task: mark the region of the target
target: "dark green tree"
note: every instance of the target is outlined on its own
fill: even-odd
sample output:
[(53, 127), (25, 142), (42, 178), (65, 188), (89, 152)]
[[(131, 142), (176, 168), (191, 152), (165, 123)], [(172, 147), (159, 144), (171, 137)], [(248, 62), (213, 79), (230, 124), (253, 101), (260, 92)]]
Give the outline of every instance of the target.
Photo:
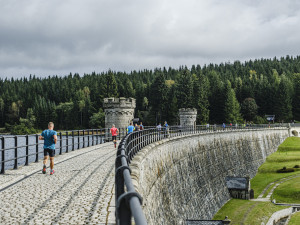
[(231, 88), (231, 84), (230, 81), (227, 81), (225, 87), (225, 105), (224, 109), (225, 121), (227, 123), (240, 123), (243, 121), (240, 112), (240, 107), (239, 103), (236, 98), (234, 90)]
[(294, 90), (293, 105), (293, 115), (295, 120), (300, 121), (300, 73), (295, 73), (293, 77)]
[(193, 80), (190, 71), (186, 68), (180, 72), (177, 82), (177, 92), (178, 108), (192, 108), (194, 107), (193, 94)]
[(243, 115), (245, 120), (248, 121), (254, 121), (254, 120), (257, 115), (258, 107), (256, 103), (255, 99), (251, 98), (246, 98), (242, 103), (241, 107), (241, 111)]
[(289, 121), (293, 118), (292, 113), (292, 98), (291, 93), (292, 93), (291, 89), (293, 88), (292, 85), (285, 75), (282, 75), (281, 78), (279, 85), (278, 91), (276, 94), (276, 100), (277, 100), (275, 104), (275, 112), (276, 120), (282, 122), (282, 121), (291, 122)]

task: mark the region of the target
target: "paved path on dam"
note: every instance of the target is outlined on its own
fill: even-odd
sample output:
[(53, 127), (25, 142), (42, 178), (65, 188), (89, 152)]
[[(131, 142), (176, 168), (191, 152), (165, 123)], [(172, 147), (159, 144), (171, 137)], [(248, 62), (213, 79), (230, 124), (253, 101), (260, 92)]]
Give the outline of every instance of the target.
[(50, 170), (48, 166), (46, 174), (42, 174), (42, 161), (21, 167), (17, 170), (7, 170), (5, 174), (0, 176), (0, 224), (110, 224), (115, 224), (114, 172), (115, 172), (114, 166), (116, 154), (116, 150), (111, 142), (74, 151), (66, 154), (55, 156), (54, 176), (49, 174)]

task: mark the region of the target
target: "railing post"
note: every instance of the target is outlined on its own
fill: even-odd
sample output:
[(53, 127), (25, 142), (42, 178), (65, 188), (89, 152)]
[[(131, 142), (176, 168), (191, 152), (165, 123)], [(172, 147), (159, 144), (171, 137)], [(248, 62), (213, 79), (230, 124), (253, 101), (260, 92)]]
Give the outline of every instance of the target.
[(3, 137), (1, 138), (2, 152), (2, 157), (1, 170), (1, 174), (4, 174), (5, 172), (5, 148), (4, 150), (5, 146), (5, 138)]
[(14, 136), (15, 148), (14, 147), (15, 152), (14, 167), (14, 169), (18, 169), (18, 141), (17, 136)]
[(59, 132), (60, 142), (60, 151), (59, 155), (63, 154), (62, 153), (62, 132)]
[(25, 165), (27, 166), (29, 162), (29, 155), (28, 157), (29, 153), (29, 137), (30, 136), (26, 135), (26, 158)]
[(80, 149), (80, 132), (79, 129), (77, 133), (78, 135), (78, 148), (76, 149)]
[(94, 129), (92, 129), (92, 146), (94, 146)]
[(88, 136), (88, 145), (87, 145), (89, 148), (90, 144), (90, 130), (88, 128), (87, 132)]
[(38, 156), (39, 152), (38, 147), (39, 143), (38, 145), (39, 137), (37, 133), (36, 136), (36, 157), (35, 162), (38, 162)]
[(68, 153), (68, 148), (69, 142), (68, 135), (68, 131), (66, 131), (66, 153)]
[(72, 151), (74, 151), (75, 147), (74, 135), (74, 131), (72, 129)]
[(83, 129), (83, 149), (85, 146), (85, 131)]

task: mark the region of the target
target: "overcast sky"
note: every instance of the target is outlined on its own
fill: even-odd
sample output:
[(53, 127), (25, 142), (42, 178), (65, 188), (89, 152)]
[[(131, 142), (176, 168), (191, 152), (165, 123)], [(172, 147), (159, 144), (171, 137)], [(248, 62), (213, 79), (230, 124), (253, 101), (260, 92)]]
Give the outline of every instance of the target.
[(177, 68), (181, 65), (190, 65), (217, 63), (239, 60), (242, 62), (257, 58), (268, 58), (300, 55), (300, 1), (296, 0), (148, 0), (28, 0), (0, 0), (0, 78), (13, 77), (19, 78), (33, 74), (39, 77), (44, 77), (50, 75), (66, 75), (71, 72), (81, 74), (94, 72), (99, 73), (111, 69), (115, 71), (128, 71), (146, 69), (153, 69), (157, 67), (172, 67)]

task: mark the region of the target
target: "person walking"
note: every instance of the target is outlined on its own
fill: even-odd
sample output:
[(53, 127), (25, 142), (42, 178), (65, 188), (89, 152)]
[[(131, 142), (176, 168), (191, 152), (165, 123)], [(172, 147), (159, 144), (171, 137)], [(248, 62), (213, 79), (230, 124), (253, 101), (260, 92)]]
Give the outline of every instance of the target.
[(140, 130), (144, 130), (144, 127), (141, 121), (139, 127)]
[(162, 127), (160, 122), (156, 127), (158, 132), (158, 135), (160, 138), (161, 130)]
[(46, 166), (49, 156), (50, 158), (50, 175), (53, 175), (54, 173), (54, 163), (55, 149), (55, 145), (57, 142), (57, 132), (53, 130), (54, 128), (54, 124), (53, 122), (49, 122), (48, 125), (48, 129), (43, 131), (39, 137), (39, 140), (44, 140), (44, 147), (43, 145), (44, 151), (44, 156), (42, 173), (45, 174), (46, 174)]
[(134, 130), (134, 126), (132, 125), (132, 121), (129, 126), (127, 128), (127, 132), (128, 134), (133, 132)]
[(168, 132), (169, 124), (168, 126), (167, 121), (165, 121), (164, 124), (163, 129), (164, 127), (164, 137), (168, 137)]
[(135, 123), (134, 130), (134, 131), (138, 132), (136, 131), (139, 131), (140, 127), (136, 124), (138, 123)]
[(110, 128), (110, 132), (112, 136), (112, 140), (114, 144), (114, 145), (116, 149), (117, 141), (117, 135), (119, 134), (119, 130), (116, 128), (114, 124), (113, 123), (111, 130)]

